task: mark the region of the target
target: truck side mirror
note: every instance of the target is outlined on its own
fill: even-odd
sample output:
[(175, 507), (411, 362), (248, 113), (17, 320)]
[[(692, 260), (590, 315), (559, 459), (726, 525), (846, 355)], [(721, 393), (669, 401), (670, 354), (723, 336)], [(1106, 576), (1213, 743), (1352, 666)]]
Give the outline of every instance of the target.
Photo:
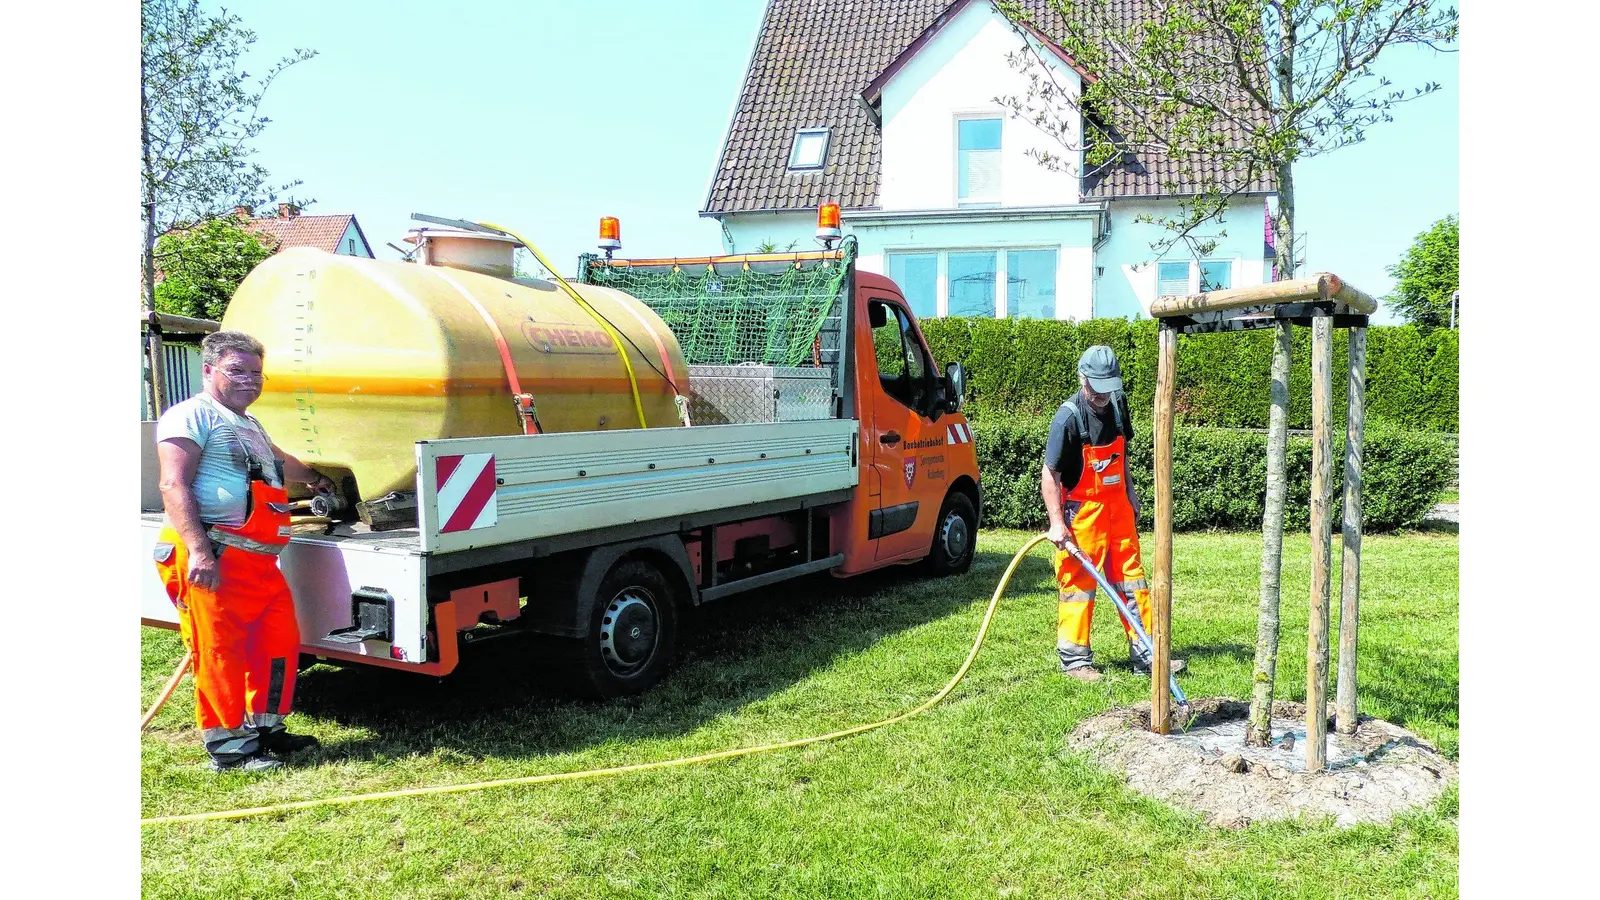
[(959, 362), (952, 362), (947, 365), (945, 378), (946, 382), (945, 394), (947, 409), (952, 412), (958, 412), (964, 404), (965, 386), (965, 377), (963, 368)]

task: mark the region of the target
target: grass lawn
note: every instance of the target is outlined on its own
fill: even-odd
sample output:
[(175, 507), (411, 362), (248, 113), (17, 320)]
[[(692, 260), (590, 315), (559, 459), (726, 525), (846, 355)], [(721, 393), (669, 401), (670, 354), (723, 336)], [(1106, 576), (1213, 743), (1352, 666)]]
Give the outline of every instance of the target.
[[(887, 897), (1452, 897), (1457, 895), (1457, 792), (1383, 827), (1293, 821), (1229, 831), (1208, 827), (1196, 816), (1137, 795), (1063, 742), (1075, 722), (1148, 697), (1148, 681), (1132, 675), (1113, 606), (1098, 602), (1093, 638), (1107, 681), (1088, 686), (1055, 673), (1055, 595), (1042, 548), (1019, 569), (973, 670), (946, 702), (914, 720), (857, 738), (738, 760), (602, 780), (367, 803), (253, 819), (142, 828), (143, 892), (162, 897)], [(547, 688), (537, 643), (484, 644), (447, 680), (318, 665), (302, 673), (293, 725), (324, 741), (295, 768), (260, 776), (205, 772), (188, 681), (142, 739), (142, 811), (149, 816), (263, 805), (272, 802), (611, 766), (801, 737), (893, 716), (937, 692), (963, 660), (994, 584), (1027, 534), (985, 530), (973, 570), (961, 578), (928, 581), (906, 570), (841, 582), (822, 577), (696, 611), (679, 666), (664, 685), (637, 699), (606, 704), (573, 701)], [(1367, 536), (1363, 553), (1362, 712), (1397, 722), (1458, 756), (1458, 546), (1455, 534)], [(1182, 682), (1188, 695), (1249, 697), (1260, 546), (1257, 534), (1183, 534), (1175, 540), (1174, 653), (1190, 661)], [(1286, 539), (1280, 698), (1303, 700), (1310, 540)], [(175, 633), (143, 630), (143, 697), (150, 703), (182, 653)]]

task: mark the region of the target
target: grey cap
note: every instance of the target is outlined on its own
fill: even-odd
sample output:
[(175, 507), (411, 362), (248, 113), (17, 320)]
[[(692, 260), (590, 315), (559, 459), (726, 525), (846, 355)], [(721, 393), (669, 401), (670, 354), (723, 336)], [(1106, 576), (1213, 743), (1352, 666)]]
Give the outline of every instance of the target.
[(1122, 391), (1123, 387), (1119, 363), (1115, 354), (1109, 346), (1095, 345), (1087, 349), (1081, 356), (1077, 366), (1079, 374), (1087, 378), (1091, 389), (1097, 393), (1110, 393)]

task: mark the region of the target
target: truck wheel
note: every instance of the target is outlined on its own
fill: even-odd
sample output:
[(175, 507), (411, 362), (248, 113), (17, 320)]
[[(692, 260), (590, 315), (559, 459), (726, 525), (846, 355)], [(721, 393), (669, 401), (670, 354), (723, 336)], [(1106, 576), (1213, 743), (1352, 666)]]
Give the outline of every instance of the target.
[(960, 491), (952, 491), (946, 498), (939, 513), (931, 549), (926, 561), (926, 567), (931, 574), (941, 576), (965, 573), (970, 567), (975, 554), (977, 515), (970, 498)]
[(656, 566), (642, 560), (627, 560), (612, 568), (600, 582), (587, 635), (577, 642), (574, 676), (579, 692), (594, 698), (606, 699), (644, 692), (659, 682), (666, 672), (674, 652), (678, 627), (677, 590)]

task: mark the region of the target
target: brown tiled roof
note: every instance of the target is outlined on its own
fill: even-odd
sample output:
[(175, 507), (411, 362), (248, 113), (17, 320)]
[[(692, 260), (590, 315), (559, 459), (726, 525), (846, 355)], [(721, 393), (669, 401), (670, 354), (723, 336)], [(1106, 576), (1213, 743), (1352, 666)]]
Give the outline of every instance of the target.
[[(855, 0), (845, 3), (810, 0), (770, 0), (704, 208), (704, 214), (813, 208), (823, 202), (837, 202), (845, 209), (876, 207), (881, 173), (881, 132), (862, 94), (918, 40), (938, 30), (961, 6), (986, 0)], [(1166, 196), (1193, 192), (1195, 180), (1184, 176), (1169, 160), (1147, 153), (1140, 161), (1086, 182), (1084, 199)], [(823, 169), (790, 173), (787, 163), (797, 128), (831, 128)], [(1047, 0), (1023, 0), (1022, 4), (1046, 33), (1056, 31), (1061, 21)], [(1154, 0), (1112, 0), (1124, 21), (1143, 13)], [(1273, 191), (1271, 176), (1249, 187), (1253, 191)]]
[[(292, 247), (310, 247), (330, 252), (339, 251), (339, 243), (348, 228), (355, 220), (354, 214), (330, 215), (296, 215), (248, 219), (243, 225), (248, 230), (269, 236), (275, 241), (277, 250)], [(357, 222), (356, 230), (364, 245), (367, 241)]]

